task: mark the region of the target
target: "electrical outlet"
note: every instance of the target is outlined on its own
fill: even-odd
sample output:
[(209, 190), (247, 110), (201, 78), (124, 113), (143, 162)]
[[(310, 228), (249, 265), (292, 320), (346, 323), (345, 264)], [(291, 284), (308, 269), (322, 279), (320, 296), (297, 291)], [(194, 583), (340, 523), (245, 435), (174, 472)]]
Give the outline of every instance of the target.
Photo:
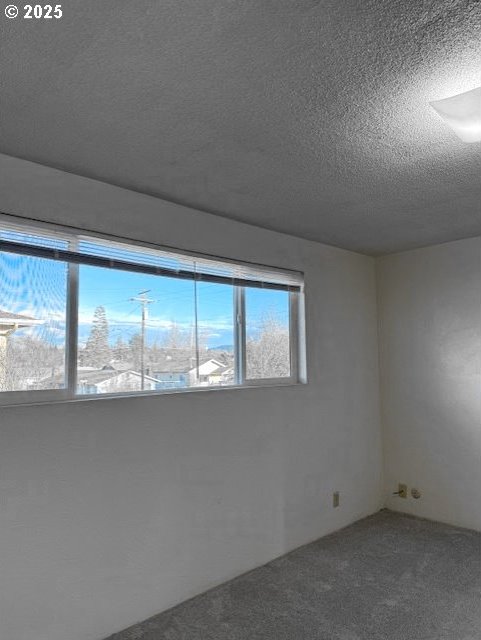
[(421, 498), (421, 492), (416, 488), (412, 488), (411, 491), (411, 496), (416, 500)]
[(408, 495), (408, 489), (406, 484), (400, 483), (398, 485), (398, 491), (394, 493), (397, 495), (401, 498), (406, 499)]
[(337, 491), (333, 493), (333, 508), (338, 508), (340, 505), (340, 493), (341, 492)]

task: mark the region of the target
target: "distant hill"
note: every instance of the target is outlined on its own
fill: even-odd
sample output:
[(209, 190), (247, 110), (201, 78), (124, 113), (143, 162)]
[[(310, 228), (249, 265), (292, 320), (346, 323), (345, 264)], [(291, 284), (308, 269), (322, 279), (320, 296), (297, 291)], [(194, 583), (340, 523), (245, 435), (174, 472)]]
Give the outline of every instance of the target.
[(234, 345), (217, 345), (219, 346), (211, 347), (207, 350), (209, 351), (224, 351), (233, 353), (234, 351)]

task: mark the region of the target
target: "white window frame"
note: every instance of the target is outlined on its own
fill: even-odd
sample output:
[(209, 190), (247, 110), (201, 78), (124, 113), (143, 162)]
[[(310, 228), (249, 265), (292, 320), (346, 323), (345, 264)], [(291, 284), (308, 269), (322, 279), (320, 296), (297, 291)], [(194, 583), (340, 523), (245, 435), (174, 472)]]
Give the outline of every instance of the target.
[[(122, 397), (154, 396), (176, 393), (187, 393), (238, 389), (243, 388), (294, 385), (306, 382), (305, 361), (304, 286), (298, 291), (289, 291), (289, 331), (290, 353), (290, 376), (275, 378), (262, 378), (250, 379), (246, 377), (246, 332), (245, 291), (248, 287), (233, 284), (234, 294), (233, 308), (234, 320), (234, 340), (235, 370), (234, 384), (228, 385), (218, 385), (156, 390), (145, 390), (99, 394), (78, 394), (77, 389), (77, 376), (79, 289), (79, 263), (67, 262), (67, 288), (65, 356), (65, 389), (9, 391), (0, 391), (0, 406), (4, 406), (73, 401), (101, 400)], [(66, 239), (69, 243), (69, 250), (74, 249), (79, 237), (85, 237), (124, 244), (128, 247), (142, 247), (161, 251), (169, 250), (181, 256), (196, 256), (236, 265), (247, 264), (240, 261), (224, 258), (218, 258), (127, 238), (103, 234), (93, 231), (22, 218), (9, 214), (0, 213), (0, 223), (11, 223), (15, 228), (24, 227), (26, 233), (50, 234), (52, 237)], [(0, 252), (9, 250), (0, 248)]]
[(296, 384), (304, 381), (300, 379), (299, 366), (299, 356), (302, 346), (300, 342), (301, 334), (299, 325), (300, 307), (302, 300), (302, 294), (295, 292), (289, 292), (289, 346), (290, 376), (271, 378), (247, 378), (246, 322), (245, 299), (245, 291), (247, 287), (235, 287), (234, 300), (236, 372), (236, 386), (259, 386), (288, 385)]

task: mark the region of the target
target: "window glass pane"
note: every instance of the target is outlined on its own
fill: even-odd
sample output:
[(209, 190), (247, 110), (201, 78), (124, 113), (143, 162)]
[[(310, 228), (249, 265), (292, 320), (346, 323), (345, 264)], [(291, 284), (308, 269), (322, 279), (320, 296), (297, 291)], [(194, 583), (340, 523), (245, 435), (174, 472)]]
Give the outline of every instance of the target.
[(0, 391), (19, 391), (64, 388), (66, 382), (65, 378), (67, 275), (68, 270), (66, 263), (33, 257), (0, 252)]
[(77, 393), (88, 394), (185, 389), (190, 387), (231, 384), (233, 380), (233, 292), (230, 286), (199, 283), (197, 287), (197, 326), (195, 309), (196, 293), (193, 281), (134, 273), (81, 265), (79, 276), (79, 320), (78, 343)]
[(246, 379), (281, 378), (290, 376), (290, 349), (289, 326), (289, 292), (248, 288), (245, 291), (246, 317)]
[(81, 265), (79, 275), (79, 309), (77, 391), (81, 394), (93, 394), (140, 391), (150, 391), (188, 386), (188, 372), (195, 366), (194, 295), (194, 282)]
[(233, 287), (226, 285), (200, 282), (197, 286), (197, 304), (199, 355), (199, 364), (198, 375), (195, 381), (195, 386), (224, 386), (234, 384), (234, 324), (233, 303), (234, 291)]

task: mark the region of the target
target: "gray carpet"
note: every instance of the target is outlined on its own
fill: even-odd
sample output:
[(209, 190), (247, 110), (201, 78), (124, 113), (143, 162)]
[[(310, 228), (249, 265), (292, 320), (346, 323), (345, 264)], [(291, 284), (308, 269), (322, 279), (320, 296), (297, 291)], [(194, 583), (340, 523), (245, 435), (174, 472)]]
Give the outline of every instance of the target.
[(109, 640), (452, 640), (481, 640), (481, 534), (386, 511), (382, 512), (330, 535), (120, 633), (113, 635)]

